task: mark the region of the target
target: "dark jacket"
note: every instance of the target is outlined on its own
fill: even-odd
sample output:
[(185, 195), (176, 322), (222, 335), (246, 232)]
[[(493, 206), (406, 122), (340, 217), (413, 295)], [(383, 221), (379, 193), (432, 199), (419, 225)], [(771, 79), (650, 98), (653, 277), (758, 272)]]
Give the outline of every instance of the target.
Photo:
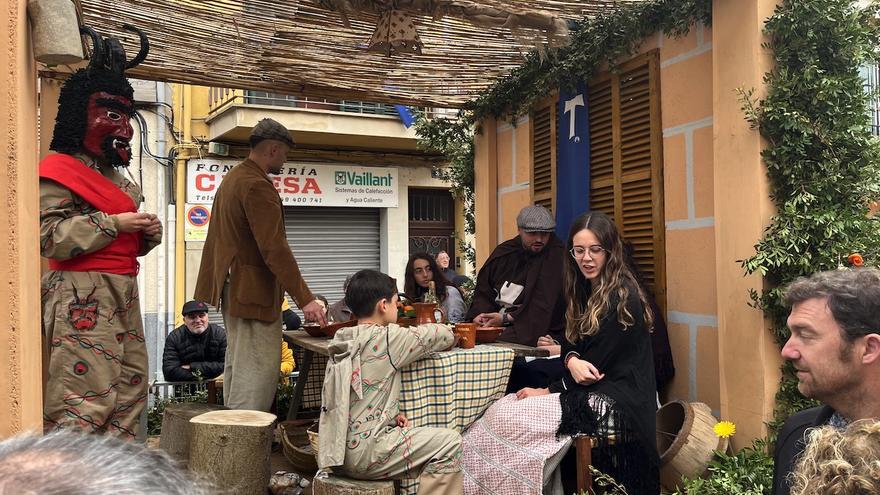
[[(203, 379), (212, 379), (223, 373), (227, 342), (225, 329), (219, 325), (209, 324), (208, 328), (201, 335), (194, 335), (183, 325), (177, 328), (167, 336), (163, 355), (163, 373), (166, 381), (197, 381), (193, 372), (200, 369)], [(190, 370), (182, 368), (181, 365), (190, 365)]]
[(829, 406), (820, 406), (797, 413), (786, 420), (777, 439), (774, 458), (773, 495), (789, 495), (791, 486), (787, 479), (788, 474), (792, 472), (796, 462), (805, 449), (806, 445), (806, 440), (805, 436), (808, 429), (827, 424), (829, 420), (835, 411)]
[(565, 305), (562, 290), (562, 280), (566, 251), (562, 242), (553, 233), (544, 249), (538, 255), (533, 255), (524, 250), (519, 236), (499, 244), (491, 254), (479, 271), (471, 305), (464, 320), (471, 321), (481, 313), (499, 312), (502, 306), (499, 301), (502, 288), (507, 282), (524, 288), (509, 309), (514, 321), (499, 336), (498, 340), (536, 347), (538, 338), (546, 334), (562, 342), (565, 324)]
[(269, 323), (277, 321), (279, 317), (278, 303), (285, 291), (291, 295), (300, 308), (315, 299), (303, 278), (286, 238), (282, 203), (270, 177), (254, 162), (248, 159), (237, 165), (225, 176), (214, 198), (210, 223), (205, 243), (193, 298), (219, 308), (225, 282), (229, 278), (228, 299), (222, 302), (231, 316), (246, 319), (254, 319)]
[[(613, 421), (617, 431), (616, 440), (620, 448), (605, 451), (601, 460), (598, 455), (593, 457), (596, 467), (625, 486), (629, 494), (652, 495), (659, 494), (659, 460), (656, 444), (656, 399), (653, 355), (649, 331), (644, 320), (644, 308), (635, 286), (627, 286), (629, 293), (625, 308), (633, 318), (633, 325), (626, 328), (618, 321), (617, 307), (620, 299), (615, 293), (611, 296), (609, 309), (600, 321), (600, 327), (594, 335), (580, 337), (574, 344), (563, 339), (561, 354), (563, 360), (572, 353), (593, 364), (605, 377), (589, 385), (577, 384), (568, 368), (564, 370), (563, 378), (549, 385), (550, 393), (559, 393), (562, 415), (558, 435), (583, 433), (596, 437), (600, 449), (605, 436), (606, 421)], [(611, 398), (614, 405), (606, 417), (589, 407), (584, 407), (595, 394)]]

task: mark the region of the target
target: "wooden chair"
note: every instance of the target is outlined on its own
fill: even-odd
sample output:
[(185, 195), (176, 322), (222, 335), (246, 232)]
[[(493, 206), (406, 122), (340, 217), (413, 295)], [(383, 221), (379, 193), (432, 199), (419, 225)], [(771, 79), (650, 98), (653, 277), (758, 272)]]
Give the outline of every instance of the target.
[[(576, 461), (577, 483), (578, 493), (584, 492), (589, 494), (592, 487), (592, 471), (589, 469), (592, 464), (592, 450), (596, 442), (595, 437), (587, 435), (575, 435), (574, 442)], [(610, 436), (607, 441), (609, 445), (614, 445), (618, 438), (614, 436)]]
[(577, 487), (578, 493), (589, 493), (592, 488), (592, 473), (589, 468), (592, 463), (592, 451), (594, 440), (593, 436), (583, 435), (577, 435), (574, 440), (576, 461), (577, 483)]

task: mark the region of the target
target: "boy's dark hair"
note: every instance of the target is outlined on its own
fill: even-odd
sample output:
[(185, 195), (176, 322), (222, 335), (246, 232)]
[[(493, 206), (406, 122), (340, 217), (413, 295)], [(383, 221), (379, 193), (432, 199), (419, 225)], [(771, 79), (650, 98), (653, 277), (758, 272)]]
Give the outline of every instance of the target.
[(376, 304), (383, 299), (391, 300), (397, 292), (396, 282), (390, 276), (375, 270), (361, 270), (353, 275), (347, 287), (345, 295), (345, 303), (356, 317), (361, 318), (371, 316), (375, 309)]

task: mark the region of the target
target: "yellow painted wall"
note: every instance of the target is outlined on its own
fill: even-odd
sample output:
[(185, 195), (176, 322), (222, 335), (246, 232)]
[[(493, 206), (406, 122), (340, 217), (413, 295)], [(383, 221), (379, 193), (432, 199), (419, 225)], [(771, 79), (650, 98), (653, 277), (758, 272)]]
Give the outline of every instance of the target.
[(771, 416), (779, 380), (780, 355), (761, 313), (747, 306), (749, 289), (761, 290), (764, 282), (758, 275), (746, 277), (736, 260), (745, 258), (754, 253), (754, 244), (760, 239), (773, 211), (765, 168), (760, 156), (765, 143), (744, 119), (736, 92), (739, 87), (756, 88), (758, 97), (764, 96), (763, 75), (772, 68), (770, 54), (762, 45), (764, 21), (773, 12), (778, 0), (713, 0), (713, 50), (716, 55), (712, 67), (714, 121), (713, 132), (713, 167), (715, 234), (718, 327), (721, 415), (738, 423), (738, 433), (733, 440), (734, 446), (741, 447), (765, 432), (764, 422)]
[(660, 90), (663, 134), (664, 206), (666, 250), (667, 306), (666, 318), (676, 367), (676, 375), (663, 398), (705, 402), (716, 414), (721, 415), (717, 336), (718, 330), (714, 246), (715, 230), (712, 173), (712, 128), (713, 124), (712, 71), (713, 50), (711, 29), (697, 23), (686, 36), (678, 39), (656, 35), (647, 40), (642, 50), (660, 49)]
[(531, 124), (527, 115), (514, 122), (505, 121), (497, 123), (495, 127), (496, 154), (497, 166), (495, 173), (497, 183), (495, 207), (498, 221), (493, 230), (498, 240), (490, 248), (517, 235), (516, 217), (520, 209), (532, 203), (529, 186), (531, 181), (531, 145), (530, 138)]
[[(716, 302), (712, 119), (712, 33), (710, 28), (697, 24), (686, 37), (675, 39), (656, 35), (645, 40), (640, 52), (659, 49), (661, 64), (661, 104), (664, 152), (664, 168), (668, 309), (667, 316), (678, 373), (669, 390), (669, 398), (704, 401), (715, 411), (720, 411), (718, 361), (697, 356), (717, 356), (717, 311)], [(496, 205), (483, 204), (493, 209), (498, 220), (494, 224), (486, 221), (485, 210), (478, 209), (478, 232), (492, 231), (497, 233), (497, 243), (516, 235), (515, 217), (519, 210), (530, 203), (529, 186), (531, 168), (530, 131), (531, 121), (523, 116), (515, 124), (498, 122), (494, 127), (495, 155)], [(478, 154), (486, 160), (492, 152), (478, 145)], [(478, 251), (478, 258), (483, 259), (489, 253)], [(483, 250), (495, 247), (484, 242)], [(484, 132), (491, 132), (491, 128), (484, 126)], [(478, 164), (478, 178), (482, 166)]]
[[(715, 204), (715, 187), (729, 187), (715, 180), (713, 111), (715, 100), (713, 89), (713, 31), (708, 27), (696, 24), (687, 36), (677, 39), (656, 35), (645, 40), (640, 53), (659, 48), (661, 65), (660, 75), (666, 231), (667, 319), (677, 373), (664, 398), (706, 402), (718, 416), (729, 416), (722, 406), (721, 373), (719, 362), (719, 323)], [(488, 188), (479, 179), (493, 172), (480, 170), (485, 163), (494, 162), (494, 178), (497, 183), (495, 204), (484, 202), (478, 206), (478, 232), (497, 232), (496, 244), (515, 235), (515, 216), (519, 209), (531, 203), (529, 193), (531, 154), (529, 147), (530, 121), (524, 116), (515, 126), (500, 122), (483, 130), (494, 131), (495, 147), (487, 150), (488, 139), (478, 140), (478, 191)], [(478, 248), (478, 258), (484, 259), (493, 246), (484, 241)], [(738, 313), (753, 311), (744, 304), (731, 309)], [(489, 212), (497, 218), (496, 222), (488, 221)], [(729, 258), (731, 266), (738, 267), (733, 258)]]
[(26, 0), (10, 0), (0, 6), (0, 25), (6, 27), (0, 45), (0, 87), (5, 91), (0, 103), (0, 149), (4, 150), (4, 159), (0, 168), (0, 192), (6, 204), (0, 211), (0, 228), (4, 233), (4, 242), (0, 244), (0, 256), (5, 261), (0, 276), (0, 397), (4, 397), (4, 406), (0, 408), (0, 439), (22, 431), (42, 429), (42, 350), (40, 324), (41, 311), (39, 285), (40, 268), (38, 222), (39, 215), (37, 165), (39, 145), (37, 139), (37, 81), (26, 12)]

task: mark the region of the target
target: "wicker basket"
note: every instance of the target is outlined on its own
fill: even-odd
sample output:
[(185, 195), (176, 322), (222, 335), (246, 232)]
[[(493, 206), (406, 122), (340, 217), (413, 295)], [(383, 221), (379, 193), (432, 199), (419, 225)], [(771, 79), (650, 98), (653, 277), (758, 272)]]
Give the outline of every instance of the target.
[(288, 459), (295, 468), (305, 474), (311, 474), (318, 470), (316, 457), (317, 451), (313, 447), (317, 442), (317, 438), (313, 443), (311, 439), (311, 432), (306, 433), (313, 424), (316, 429), (318, 424), (313, 420), (309, 419), (305, 420), (291, 420), (280, 422), (281, 432), (281, 441), (285, 457)]
[(318, 435), (319, 428), (319, 424), (316, 422), (307, 428), (308, 439), (315, 456), (317, 457), (319, 450), (319, 433)]

